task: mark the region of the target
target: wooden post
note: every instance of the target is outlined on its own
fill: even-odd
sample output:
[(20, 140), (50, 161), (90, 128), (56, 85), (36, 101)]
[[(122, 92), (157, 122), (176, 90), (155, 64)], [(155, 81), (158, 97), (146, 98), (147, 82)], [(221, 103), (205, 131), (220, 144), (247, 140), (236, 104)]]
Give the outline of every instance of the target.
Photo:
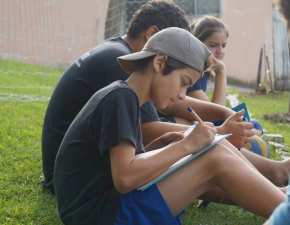
[(261, 81), (261, 74), (262, 60), (263, 54), (263, 50), (261, 47), (260, 54), (258, 68), (257, 77), (256, 90), (254, 91), (259, 92), (260, 88), (259, 89), (259, 85)]
[(268, 70), (265, 72), (268, 74), (270, 82), (270, 88), (271, 92), (274, 92), (274, 88), (272, 80), (272, 72), (270, 68), (268, 56), (266, 56), (266, 61)]
[(266, 55), (265, 43), (263, 47), (264, 51), (264, 55), (265, 63), (264, 61), (265, 72), (264, 77), (265, 91), (267, 95), (269, 94), (268, 81), (268, 76), (266, 72), (267, 70)]

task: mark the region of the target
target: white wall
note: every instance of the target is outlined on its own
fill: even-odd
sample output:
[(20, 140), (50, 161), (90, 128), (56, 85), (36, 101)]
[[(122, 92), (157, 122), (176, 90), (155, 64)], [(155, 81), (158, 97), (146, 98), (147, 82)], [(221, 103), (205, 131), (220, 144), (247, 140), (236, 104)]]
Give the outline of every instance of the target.
[(2, 13), (0, 16), (0, 57), (5, 59), (14, 60), (60, 68), (65, 67), (86, 51), (102, 42), (104, 37), (105, 24), (109, 0), (50, 0), (42, 1), (38, 0), (20, 1), (0, 0), (0, 6)]
[[(226, 55), (224, 61), (227, 67), (228, 75), (233, 78), (248, 82), (256, 83), (256, 78), (258, 69), (258, 65), (260, 49), (265, 45), (271, 68), (273, 68), (273, 30), (272, 7), (272, 0), (221, 0), (221, 18), (227, 25), (229, 32), (229, 36)], [(264, 66), (262, 66), (263, 70)]]

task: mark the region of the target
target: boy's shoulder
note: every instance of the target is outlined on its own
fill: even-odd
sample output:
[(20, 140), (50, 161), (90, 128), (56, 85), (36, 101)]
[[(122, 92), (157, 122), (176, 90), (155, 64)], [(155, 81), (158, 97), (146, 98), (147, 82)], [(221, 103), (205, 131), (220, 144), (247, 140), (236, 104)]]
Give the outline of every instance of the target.
[(102, 48), (103, 46), (106, 50), (106, 51), (111, 52), (111, 54), (117, 53), (121, 51), (123, 56), (123, 53), (129, 54), (133, 52), (132, 51), (129, 44), (123, 39), (120, 37), (116, 37), (105, 40), (100, 46)]
[(128, 92), (126, 91), (129, 90), (133, 92), (134, 92), (133, 90), (125, 81), (121, 80), (118, 80), (108, 85), (102, 89), (100, 90), (103, 90), (105, 92), (122, 91)]
[(92, 98), (92, 99), (97, 100), (105, 100), (110, 102), (111, 101), (117, 101), (133, 99), (138, 99), (136, 94), (132, 88), (124, 81), (120, 80), (118, 80), (103, 88), (96, 92)]

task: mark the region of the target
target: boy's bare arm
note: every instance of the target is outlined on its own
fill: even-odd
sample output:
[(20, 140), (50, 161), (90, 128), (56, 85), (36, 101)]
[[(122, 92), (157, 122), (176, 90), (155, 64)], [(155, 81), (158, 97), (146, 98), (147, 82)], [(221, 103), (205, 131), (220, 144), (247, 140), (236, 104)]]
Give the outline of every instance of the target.
[(154, 121), (150, 122), (142, 123), (142, 133), (144, 146), (145, 146), (152, 142), (152, 141), (168, 132), (177, 131), (184, 131), (189, 128), (189, 126), (180, 124), (170, 123), (158, 121)]
[(166, 109), (160, 110), (163, 114), (170, 116), (179, 117), (189, 120), (192, 120), (192, 116), (188, 113), (187, 108), (189, 106), (200, 116), (202, 120), (206, 121), (225, 120), (230, 116), (234, 114), (235, 112), (227, 107), (223, 106), (217, 104), (196, 99), (186, 96), (184, 100), (182, 101), (178, 101), (174, 103), (169, 105)]

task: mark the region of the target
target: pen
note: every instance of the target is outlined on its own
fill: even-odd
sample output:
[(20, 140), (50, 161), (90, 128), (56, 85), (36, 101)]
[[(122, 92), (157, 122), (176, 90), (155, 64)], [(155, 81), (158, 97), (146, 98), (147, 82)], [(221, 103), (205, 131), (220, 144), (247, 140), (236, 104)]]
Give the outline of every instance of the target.
[(203, 122), (201, 119), (194, 111), (190, 106), (188, 106), (188, 110), (193, 116), (195, 120), (199, 122)]

